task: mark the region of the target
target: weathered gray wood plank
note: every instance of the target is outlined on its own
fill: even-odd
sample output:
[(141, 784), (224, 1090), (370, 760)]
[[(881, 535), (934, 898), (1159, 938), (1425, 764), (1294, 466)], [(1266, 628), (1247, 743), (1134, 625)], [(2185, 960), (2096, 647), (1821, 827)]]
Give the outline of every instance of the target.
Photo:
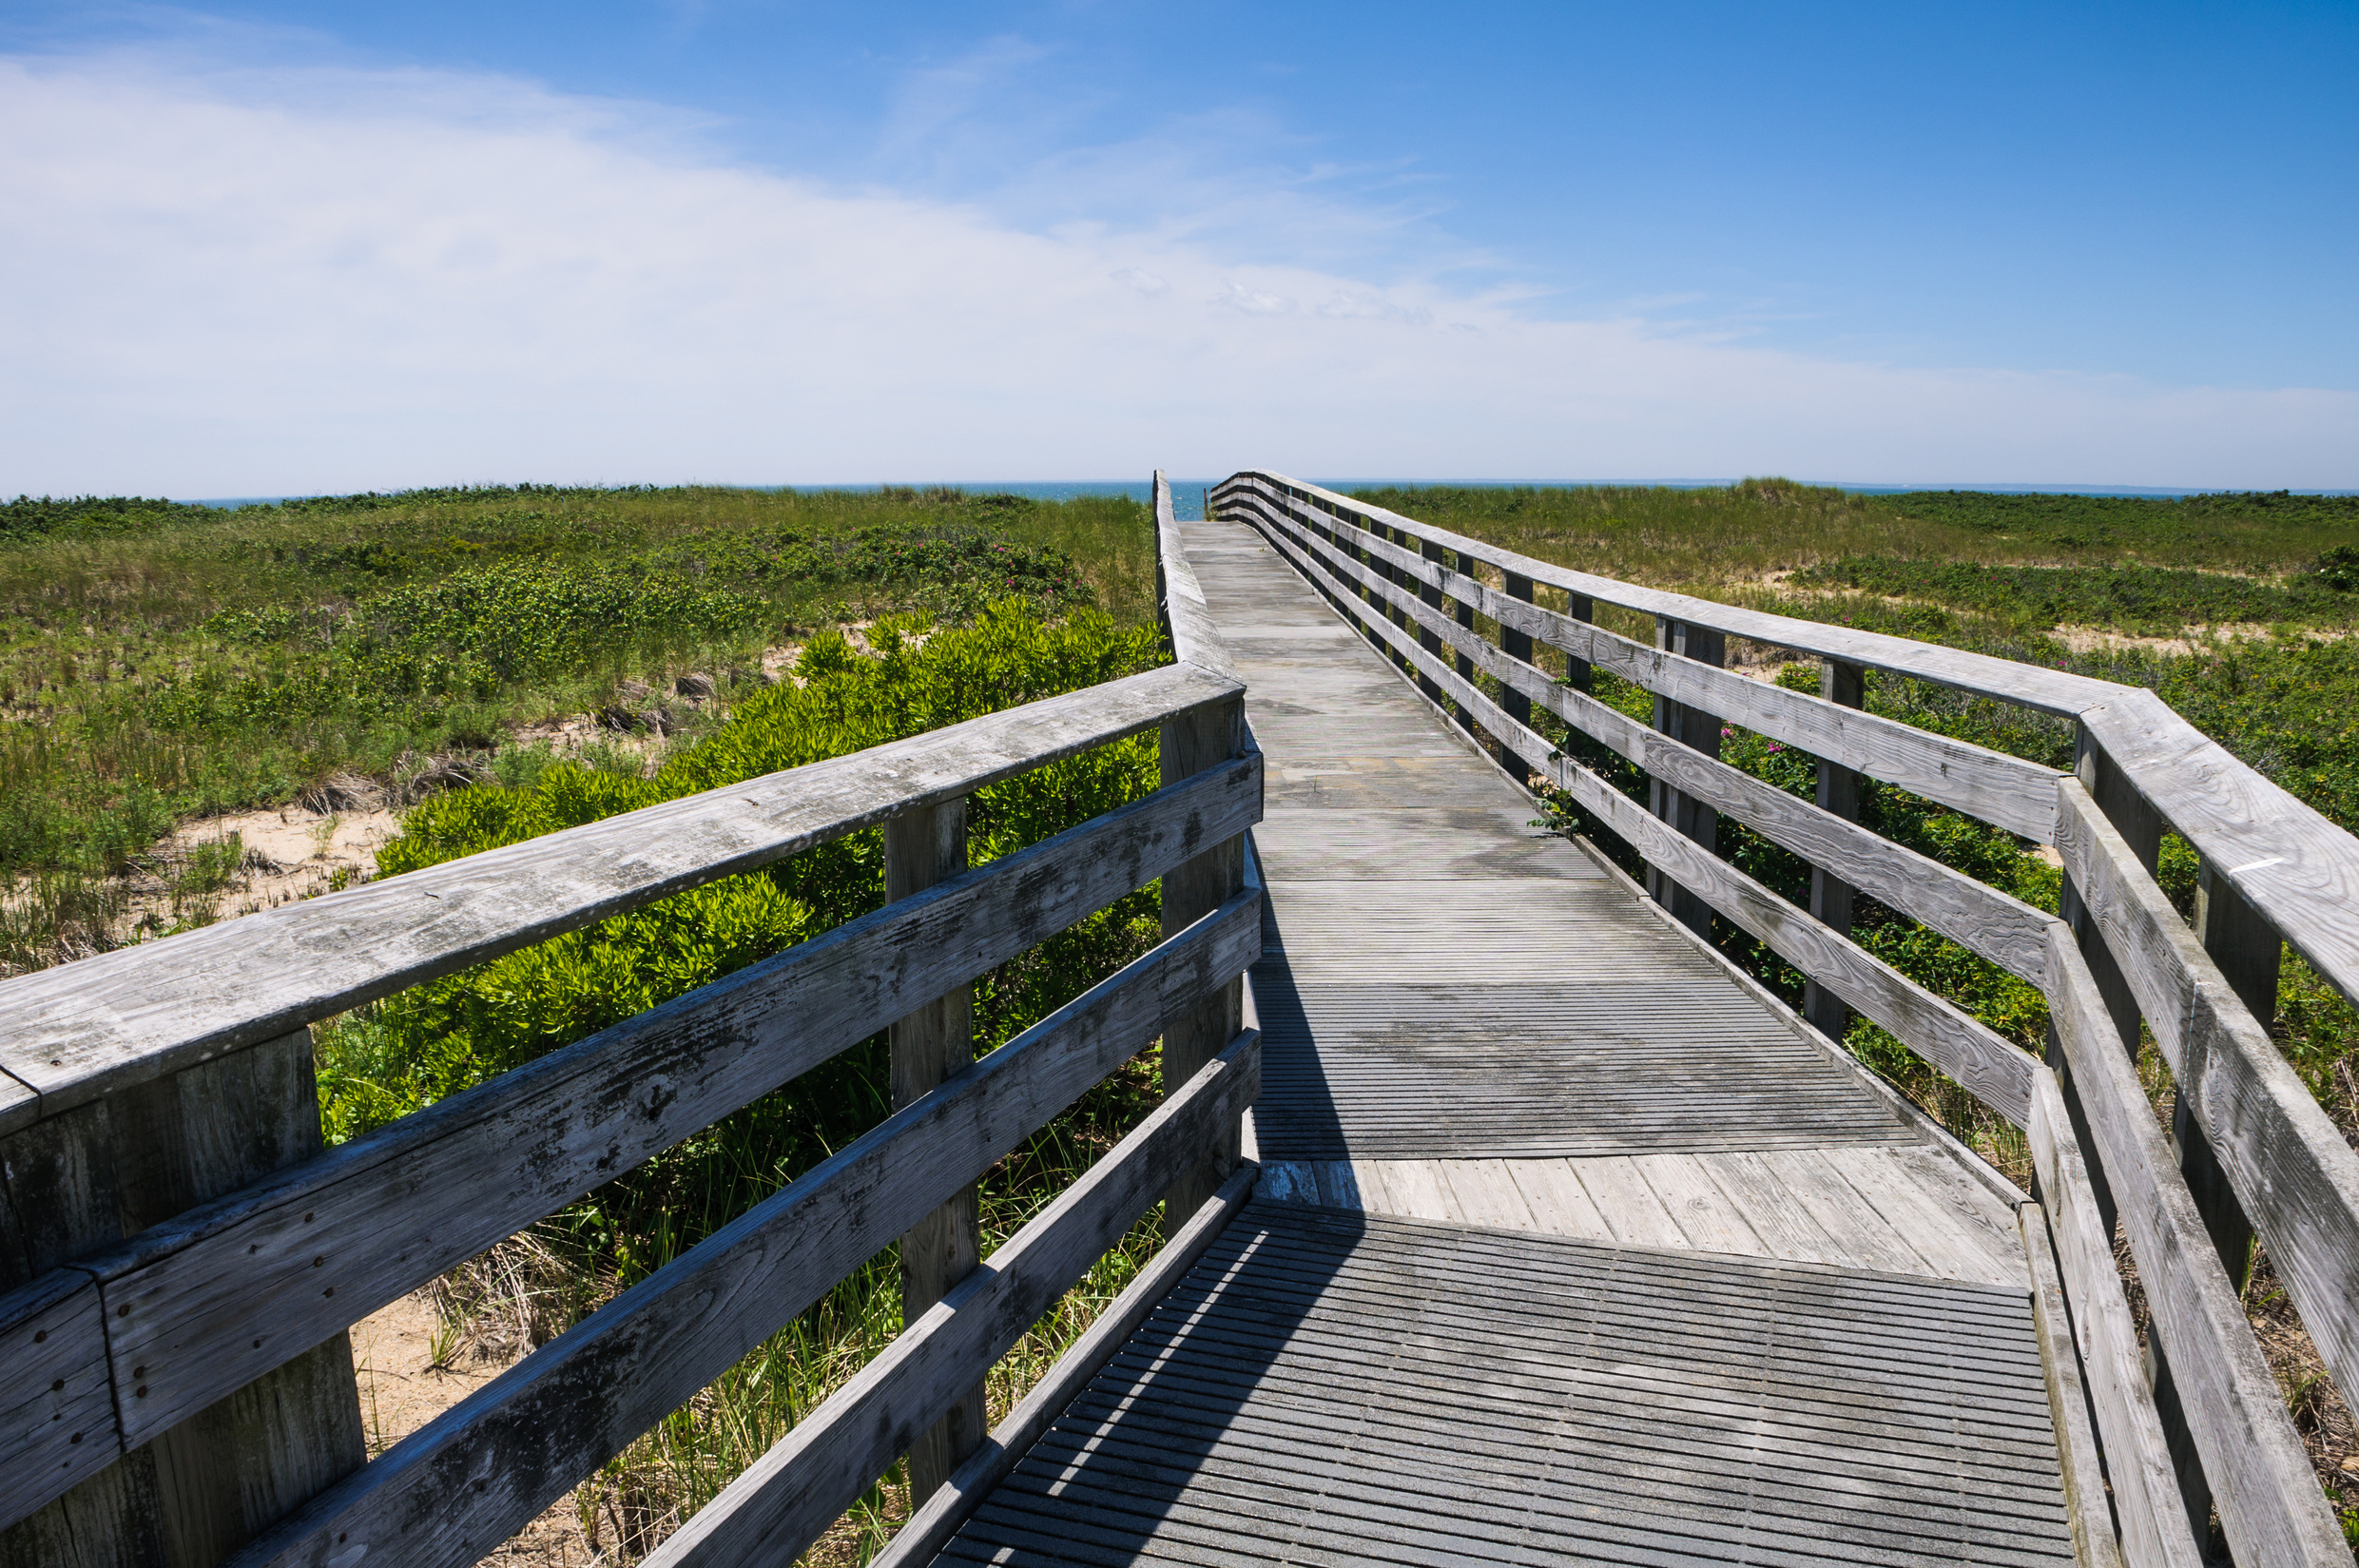
[(1755, 1155), (1789, 1199), (1827, 1234), (1837, 1254), (1831, 1261), (1847, 1266), (1893, 1273), (1930, 1274), (1933, 1270), (1905, 1237), (1869, 1206), (1861, 1203), (1856, 1190), (1815, 1151), (1776, 1151)]
[(2114, 687), (2103, 704), (2087, 709), (2081, 721), (2134, 788), (2317, 969), (2348, 997), (2359, 1003), (2359, 842), (2202, 735), (2150, 691)]
[(1698, 1250), (1754, 1256), (1768, 1255), (1768, 1247), (1739, 1209), (1711, 1181), (1694, 1156), (1680, 1154), (1634, 1155), (1633, 1164), (1671, 1214), (1689, 1247)]
[(2059, 935), (2050, 959), (2050, 1005), (2147, 1293), (2155, 1332), (2165, 1345), (2182, 1407), (2233, 1550), (2240, 1562), (2336, 1564), (2349, 1554), (2283, 1406), (2282, 1397), (2168, 1150), (2079, 948), (2067, 935)]
[(957, 1390), (988, 1370), (1098, 1257), (1102, 1256), (1250, 1103), (1258, 1088), (1258, 1036), (1248, 1032), (1230, 1044), (1042, 1212), (682, 1526), (643, 1561), (650, 1568), (702, 1568), (743, 1561), (750, 1554), (789, 1562), (867, 1488), (912, 1439), (937, 1422)]
[[(1829, 929), (1847, 936), (1851, 932), (1854, 887), (1830, 867), (1813, 861), (1808, 912)], [(1815, 803), (1822, 810), (1847, 821), (1856, 821), (1859, 816), (1861, 775), (1840, 764), (1821, 758), (1816, 766)], [(1801, 1010), (1804, 1018), (1831, 1040), (1840, 1041), (1846, 1036), (1849, 1014), (1842, 1000), (1808, 981)], [(1847, 708), (1865, 708), (1864, 669), (1840, 661), (1825, 661), (1821, 672), (1821, 698)]]
[(1757, 1152), (1696, 1154), (1696, 1161), (1760, 1240), (1767, 1254), (1783, 1260), (1838, 1266), (1861, 1267), (1785, 1188)]
[[(1287, 508), (1286, 486), (1333, 509), (1452, 546), (1508, 571), (1652, 613), (1682, 616), (1773, 645), (1926, 679), (2081, 720), (2167, 821), (2192, 842), (2346, 997), (2359, 1002), (2359, 843), (2195, 730), (2149, 691), (1893, 638), (1756, 614), (1557, 569), (1277, 476), (1245, 473), (1215, 493), (1219, 496), (1251, 496), (1275, 511)], [(1795, 740), (1807, 749), (1860, 766), (1831, 747)], [(2037, 839), (2045, 834), (2003, 823)]]
[[(972, 981), (931, 998), (891, 1025), (888, 1041), (891, 1103), (895, 1112), (907, 1107), (971, 1064), (974, 1058)], [(916, 1225), (899, 1242), (903, 1324), (914, 1324), (980, 1262), (979, 1191), (972, 1184)], [(884, 824), (886, 900), (899, 901), (967, 870), (966, 802), (962, 799), (903, 813)], [(988, 1427), (984, 1387), (979, 1381), (946, 1404), (938, 1421), (918, 1435), (908, 1451), (911, 1496), (924, 1499), (984, 1441)]]
[(1258, 1192), (1252, 1169), (1241, 1168), (1163, 1247), (1149, 1265), (1065, 1353), (1051, 1370), (993, 1432), (988, 1442), (947, 1483), (915, 1512), (885, 1549), (871, 1560), (870, 1568), (917, 1568), (928, 1562), (950, 1538), (1198, 1261), (1247, 1199)]
[(2021, 1207), (2017, 1216), (2029, 1271), (2033, 1310), (2077, 1559), (2082, 1568), (2117, 1568), (2123, 1561), (2104, 1477), (2102, 1451), (2098, 1442), (2067, 1305), (2043, 1209), (2036, 1202)]
[(2198, 1122), (2341, 1386), (2359, 1388), (2359, 1153), (2355, 1153), (2124, 842), (2076, 779), (2061, 785), (2059, 847), (2177, 1082), (2183, 1102)]
[[(696, 885), (760, 867), (809, 847), (1159, 724), (1166, 715), (1238, 692), (1236, 681), (1187, 665), (1150, 672), (351, 889), (0, 982), (0, 1070), (39, 1091), (43, 1116), (238, 1047), (283, 1036), (307, 1023)], [(29, 1121), (34, 1108), (21, 1098), (0, 1105), (0, 1133)]]
[(123, 1453), (106, 1365), (103, 1308), (96, 1283), (81, 1271), (59, 1268), (0, 1298), (0, 1531), (10, 1527), (115, 1462)]
[(2026, 1282), (2020, 1246), (2001, 1249), (1982, 1227), (1969, 1222), (1951, 1208), (1945, 1195), (1929, 1194), (1921, 1188), (1917, 1174), (1890, 1150), (1830, 1149), (1820, 1155), (1846, 1178), (1868, 1204), (1924, 1258), (1938, 1277), (2021, 1287)]
[(1524, 1203), (1507, 1161), (1493, 1159), (1456, 1159), (1434, 1162), (1457, 1203), (1458, 1211), (1466, 1224), (1505, 1229), (1537, 1229), (1529, 1207)]
[(1685, 1249), (1690, 1242), (1634, 1161), (1630, 1155), (1572, 1159), (1567, 1164), (1618, 1244)]
[(474, 1562), (710, 1381), (1152, 1038), (1164, 1025), (1245, 967), (1260, 945), (1259, 895), (1244, 893), (888, 1120), (470, 1397), (240, 1555), (236, 1568), (331, 1568), (367, 1553), (371, 1563), (456, 1567)]
[(1258, 815), (1258, 757), (1247, 757), (887, 907), (220, 1202), (171, 1220), (103, 1262), (119, 1376), (143, 1365), (150, 1391), (133, 1424), (133, 1444), (575, 1197), (882, 1028), (915, 1003), (1003, 961), (1173, 865), (1201, 842), (1232, 837)]
[(2198, 1568), (2204, 1558), (2181, 1505), (2167, 1442), (2145, 1381), (2136, 1328), (2069, 1118), (2053, 1073), (2043, 1070), (2035, 1081), (2032, 1120), (2027, 1132), (2071, 1312), (2071, 1319), (2105, 1452), (2124, 1555), (2131, 1568)]
[(1614, 1233), (1584, 1187), (1564, 1159), (1509, 1161), (1518, 1189), (1534, 1218), (1534, 1228), (1546, 1233), (1610, 1242)]

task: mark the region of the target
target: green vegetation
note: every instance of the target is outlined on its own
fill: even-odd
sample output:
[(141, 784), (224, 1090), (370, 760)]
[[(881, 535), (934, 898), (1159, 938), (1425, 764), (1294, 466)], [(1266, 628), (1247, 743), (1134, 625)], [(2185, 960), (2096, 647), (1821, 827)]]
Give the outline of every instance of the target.
[(176, 823), (236, 809), (285, 804), (338, 780), (376, 780), (396, 803), (503, 765), (522, 731), (549, 732), (588, 714), (627, 745), (618, 765), (705, 735), (817, 630), (905, 611), (958, 622), (1011, 595), (1047, 613), (1093, 603), (1128, 624), (1143, 618), (1152, 593), (1151, 528), (1142, 506), (1113, 498), (1052, 504), (947, 491), (798, 494), (705, 489), (566, 490), (529, 486), (362, 495), (224, 511), (138, 499), (0, 504), (0, 973), (102, 948), (144, 929), (169, 929), (152, 885), (176, 872), (156, 848)]

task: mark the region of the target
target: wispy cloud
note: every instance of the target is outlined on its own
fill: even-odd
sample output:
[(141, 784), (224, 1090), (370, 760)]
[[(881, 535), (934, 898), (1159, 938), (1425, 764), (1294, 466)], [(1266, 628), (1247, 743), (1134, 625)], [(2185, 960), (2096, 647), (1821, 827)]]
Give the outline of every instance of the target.
[[(0, 60), (0, 490), (253, 494), (495, 478), (780, 481), (1075, 476), (1271, 464), (1303, 473), (1558, 475), (1787, 472), (1817, 476), (2310, 486), (2358, 481), (2359, 395), (2154, 386), (2128, 379), (1843, 362), (1704, 340), (1648, 319), (1531, 320), (1511, 293), (1465, 292), (1426, 274), (1386, 280), (1332, 261), (1247, 256), (1187, 212), (1025, 227), (950, 200), (844, 191), (738, 165), (701, 148), (690, 119), (465, 74), (317, 65), (227, 77), (146, 56)], [(1217, 210), (1223, 188), (1205, 171), (1198, 210)]]

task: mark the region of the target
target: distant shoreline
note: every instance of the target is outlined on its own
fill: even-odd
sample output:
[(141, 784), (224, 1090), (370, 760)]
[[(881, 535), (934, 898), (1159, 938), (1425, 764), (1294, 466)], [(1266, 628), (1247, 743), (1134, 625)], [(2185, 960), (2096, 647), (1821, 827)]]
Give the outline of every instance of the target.
[[(1957, 483), (1873, 484), (1799, 480), (1803, 484), (1864, 494), (1889, 494), (1947, 491), (2007, 494), (2044, 494), (2165, 499), (2228, 493), (2234, 488), (2146, 488), (2102, 485)], [(1724, 487), (1738, 482), (1736, 478), (1492, 479), (1482, 478), (1313, 478), (1309, 482), (1337, 491), (1383, 487), (1578, 488), (1600, 487), (1701, 489)], [(1086, 495), (1123, 495), (1146, 503), (1151, 486), (1146, 481), (1050, 481), (930, 480), (905, 482), (915, 488), (947, 487), (971, 492), (1014, 494), (1038, 500), (1060, 501)], [(770, 491), (872, 493), (904, 483), (899, 481), (821, 484), (729, 484), (721, 488)], [(1171, 479), (1175, 512), (1180, 520), (1199, 520), (1203, 493), (1222, 479)], [(199, 498), (187, 504), (224, 509), (319, 498), (310, 494)], [(2295, 489), (2288, 493), (2304, 495), (2359, 495), (2359, 489)]]

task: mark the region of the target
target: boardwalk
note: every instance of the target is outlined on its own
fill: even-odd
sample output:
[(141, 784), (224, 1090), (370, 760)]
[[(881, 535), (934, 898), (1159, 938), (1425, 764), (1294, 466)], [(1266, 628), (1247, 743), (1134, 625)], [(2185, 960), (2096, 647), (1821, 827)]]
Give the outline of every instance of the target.
[(1532, 829), (1530, 803), (1247, 528), (1196, 524), (1186, 544), (1241, 674), (1268, 780), (1257, 847), (1267, 892), (1265, 957), (1251, 977), (1265, 1039), (1265, 1084), (1253, 1120), (1263, 1173), (1256, 1199), (967, 1523), (943, 1559), (997, 1562), (2051, 1562), (2074, 1556), (2011, 1191), (1749, 985), (1583, 848)]

